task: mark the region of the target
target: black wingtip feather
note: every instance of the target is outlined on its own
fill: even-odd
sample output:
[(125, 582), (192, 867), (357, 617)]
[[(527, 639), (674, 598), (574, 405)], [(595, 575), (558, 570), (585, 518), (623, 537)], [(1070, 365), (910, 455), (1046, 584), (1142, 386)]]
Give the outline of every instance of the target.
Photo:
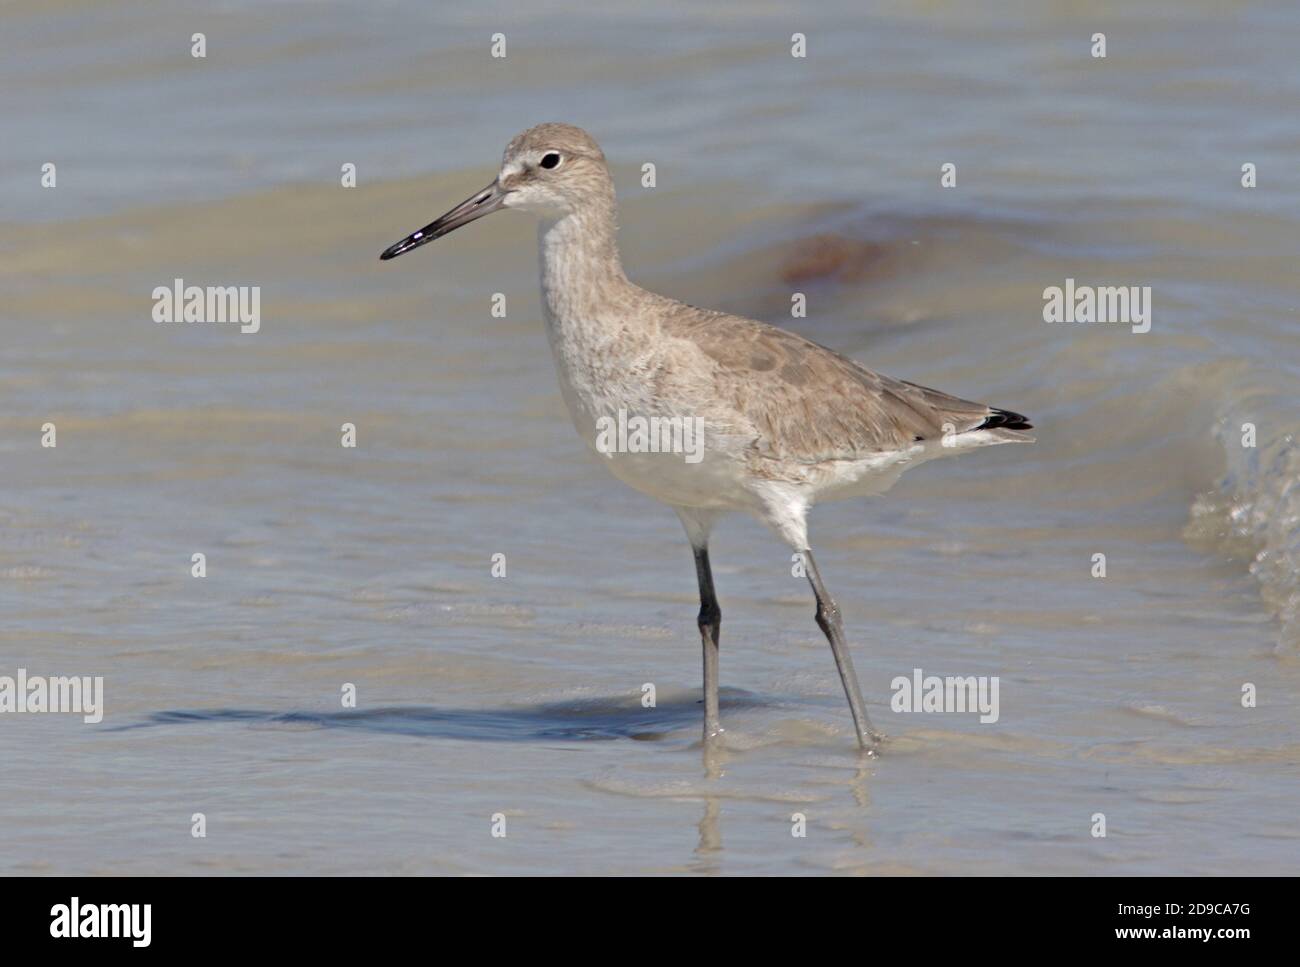
[(1027, 430), (1034, 428), (1025, 416), (1014, 412), (998, 409), (994, 409), (991, 413), (977, 429), (984, 429), (1003, 428), (1013, 430)]

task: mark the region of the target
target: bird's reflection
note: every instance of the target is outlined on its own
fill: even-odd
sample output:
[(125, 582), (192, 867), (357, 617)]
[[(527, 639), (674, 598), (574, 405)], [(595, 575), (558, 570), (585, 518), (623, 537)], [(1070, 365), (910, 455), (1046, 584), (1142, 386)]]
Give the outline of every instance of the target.
[[(725, 746), (724, 735), (704, 741), (702, 748), (703, 773), (706, 780), (703, 796), (704, 810), (698, 825), (698, 840), (691, 869), (700, 874), (720, 874), (723, 849), (721, 826), (721, 796), (716, 793), (718, 781), (724, 777), (727, 765), (734, 756)], [(847, 783), (849, 793), (857, 810), (865, 813), (871, 804), (869, 784), (879, 760), (877, 755), (855, 750), (855, 764), (851, 779)], [(850, 833), (855, 846), (865, 849), (871, 847), (870, 838), (865, 828)]]
[(708, 874), (719, 873), (722, 848), (720, 820), (721, 812), (721, 798), (712, 793), (715, 783), (723, 777), (729, 756), (721, 735), (705, 739), (702, 746), (702, 758), (704, 774), (707, 781), (704, 797), (704, 813), (698, 825), (699, 835), (693, 868), (696, 872)]

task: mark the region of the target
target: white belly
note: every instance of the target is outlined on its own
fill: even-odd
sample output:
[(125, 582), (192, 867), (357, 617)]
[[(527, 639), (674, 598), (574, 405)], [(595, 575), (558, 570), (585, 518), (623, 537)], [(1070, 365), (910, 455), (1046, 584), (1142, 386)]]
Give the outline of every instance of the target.
[(607, 469), (626, 484), (672, 506), (740, 509), (753, 503), (743, 485), (746, 479), (743, 459), (734, 442), (724, 438), (698, 414), (674, 412), (668, 401), (649, 398), (645, 380), (607, 378), (598, 382), (589, 374), (576, 373), (557, 355), (557, 368), (561, 390), (575, 428), (584, 443)]
[(618, 479), (660, 501), (675, 506), (726, 509), (748, 508), (754, 502), (744, 486), (746, 476), (741, 442), (678, 402), (654, 395), (656, 361), (654, 346), (630, 347), (594, 337), (601, 329), (569, 326), (562, 331), (548, 318), (548, 329), (561, 391), (574, 425), (584, 443)]

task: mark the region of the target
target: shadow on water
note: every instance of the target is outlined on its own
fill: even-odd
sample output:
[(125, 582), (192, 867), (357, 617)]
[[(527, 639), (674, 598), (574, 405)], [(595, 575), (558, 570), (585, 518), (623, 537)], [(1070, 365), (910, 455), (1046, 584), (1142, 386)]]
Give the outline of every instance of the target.
[[(242, 723), (257, 727), (293, 730), (338, 728), (430, 738), (444, 738), (477, 741), (573, 741), (629, 739), (658, 742), (673, 732), (699, 729), (702, 706), (699, 700), (684, 699), (661, 702), (654, 708), (627, 705), (624, 695), (617, 698), (500, 709), (449, 709), (424, 706), (391, 707), (368, 710), (347, 709), (327, 712), (278, 712), (236, 709), (172, 710), (152, 713), (144, 721), (113, 727), (109, 731), (184, 725)], [(746, 692), (731, 692), (723, 708), (744, 708), (765, 704), (761, 699)]]

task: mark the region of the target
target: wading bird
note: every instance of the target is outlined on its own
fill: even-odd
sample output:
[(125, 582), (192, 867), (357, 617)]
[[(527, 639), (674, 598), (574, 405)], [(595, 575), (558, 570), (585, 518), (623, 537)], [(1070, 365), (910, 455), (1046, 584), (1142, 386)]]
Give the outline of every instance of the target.
[(790, 332), (753, 320), (694, 307), (641, 288), (626, 279), (616, 246), (616, 194), (604, 155), (590, 135), (569, 124), (546, 123), (523, 132), (508, 143), (498, 175), (486, 188), (381, 254), (383, 261), (401, 255), (501, 208), (538, 214), (543, 311), (565, 401), (578, 432), (594, 450), (599, 427), (627, 413), (670, 420), (703, 420), (703, 458), (692, 463), (671, 452), (602, 452), (616, 477), (677, 511), (693, 550), (701, 603), (698, 619), (703, 648), (704, 732), (706, 744), (722, 732), (718, 708), (719, 610), (710, 567), (708, 543), (713, 523), (724, 513), (744, 510), (769, 525), (801, 557), (816, 600), (816, 622), (830, 643), (861, 747), (873, 752), (881, 738), (868, 719), (836, 604), (824, 584), (807, 539), (806, 514), (814, 502), (884, 493), (904, 470), (930, 459), (988, 445), (1032, 441), (1026, 417), (870, 371), (847, 358)]

